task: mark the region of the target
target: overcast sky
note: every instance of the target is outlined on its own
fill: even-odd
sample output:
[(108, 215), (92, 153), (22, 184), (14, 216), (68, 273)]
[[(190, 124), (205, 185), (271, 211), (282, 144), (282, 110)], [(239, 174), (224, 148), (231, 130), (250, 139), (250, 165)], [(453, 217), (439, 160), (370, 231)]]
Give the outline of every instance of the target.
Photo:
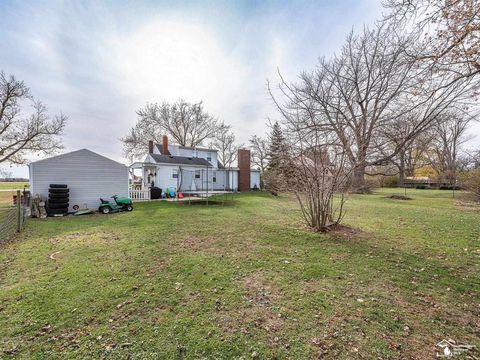
[[(370, 24), (381, 16), (380, 0), (268, 1), (144, 1), (105, 2), (95, 1), (2, 1), (0, 5), (0, 36), (2, 48), (0, 52), (0, 69), (26, 82), (33, 94), (47, 105), (52, 114), (62, 111), (69, 119), (63, 140), (67, 151), (87, 148), (125, 163), (120, 139), (136, 121), (135, 111), (147, 102), (172, 101), (181, 98), (193, 102), (203, 100), (208, 111), (233, 127), (239, 141), (245, 143), (252, 134), (264, 135), (266, 131), (266, 120), (276, 116), (266, 90), (266, 79), (276, 81), (277, 66), (289, 80), (294, 80), (300, 71), (312, 69), (320, 56), (329, 56), (338, 50), (349, 31)], [(27, 176), (28, 172), (25, 167), (12, 169), (15, 175)]]

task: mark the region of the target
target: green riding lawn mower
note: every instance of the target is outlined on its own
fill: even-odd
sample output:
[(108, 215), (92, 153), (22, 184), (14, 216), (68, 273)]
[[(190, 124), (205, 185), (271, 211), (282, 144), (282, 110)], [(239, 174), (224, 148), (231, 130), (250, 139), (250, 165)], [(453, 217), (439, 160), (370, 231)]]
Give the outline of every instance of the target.
[(111, 197), (115, 200), (113, 202), (108, 200), (102, 199), (100, 199), (101, 203), (99, 207), (99, 212), (104, 213), (102, 214), (107, 214), (115, 212), (128, 211), (132, 211), (133, 209), (132, 201), (130, 198), (126, 197), (119, 197), (115, 195)]

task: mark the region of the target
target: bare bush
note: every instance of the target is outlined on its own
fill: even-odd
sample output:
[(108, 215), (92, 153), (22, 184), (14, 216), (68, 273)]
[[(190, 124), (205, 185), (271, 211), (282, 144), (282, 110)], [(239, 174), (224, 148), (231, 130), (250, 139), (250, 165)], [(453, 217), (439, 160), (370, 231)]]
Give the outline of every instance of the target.
[(475, 201), (480, 201), (480, 169), (475, 169), (465, 173), (460, 176), (460, 180), (462, 188), (463, 188), (471, 194)]
[(288, 182), (296, 197), (300, 205), (304, 217), (309, 227), (318, 231), (327, 231), (333, 226), (338, 224), (342, 221), (344, 214), (345, 193), (349, 177), (349, 173), (346, 166), (348, 160), (341, 144), (331, 144), (323, 144), (299, 153), (292, 162), (292, 169)]
[[(300, 206), (304, 218), (308, 226), (316, 231), (327, 231), (342, 221), (344, 213), (345, 195), (347, 191), (352, 169), (349, 165), (347, 153), (343, 145), (336, 137), (310, 126), (312, 119), (313, 111), (308, 111), (304, 108), (299, 108), (295, 102), (289, 102), (283, 105), (275, 102), (282, 116), (285, 137), (275, 154), (275, 166), (270, 168), (270, 172), (267, 177), (268, 185), (276, 191), (284, 191), (293, 192)], [(278, 129), (274, 130), (279, 133)]]

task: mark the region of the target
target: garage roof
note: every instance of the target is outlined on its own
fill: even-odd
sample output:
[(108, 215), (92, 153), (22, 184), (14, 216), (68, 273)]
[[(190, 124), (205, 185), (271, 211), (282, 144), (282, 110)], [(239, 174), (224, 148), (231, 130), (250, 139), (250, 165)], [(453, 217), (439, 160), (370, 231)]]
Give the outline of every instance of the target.
[(126, 165), (111, 159), (105, 156), (99, 154), (88, 149), (81, 149), (74, 151), (65, 153), (51, 157), (46, 158), (31, 162), (30, 164), (35, 164), (45, 162), (47, 162), (51, 160), (55, 160), (65, 158), (69, 159), (68, 158), (72, 155), (79, 153), (84, 153), (89, 155), (93, 155), (107, 160), (113, 163), (126, 167)]

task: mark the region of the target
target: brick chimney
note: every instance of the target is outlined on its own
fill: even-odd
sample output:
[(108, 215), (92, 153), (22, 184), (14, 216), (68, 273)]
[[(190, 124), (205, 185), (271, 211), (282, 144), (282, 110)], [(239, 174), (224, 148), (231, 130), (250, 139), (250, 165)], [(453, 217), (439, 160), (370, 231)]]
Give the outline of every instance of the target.
[(168, 137), (167, 135), (163, 135), (162, 140), (162, 154), (165, 155), (170, 155), (168, 144)]
[(238, 149), (238, 166), (239, 170), (238, 179), (238, 191), (250, 191), (250, 150), (246, 149)]
[(148, 153), (150, 154), (154, 153), (153, 152), (154, 143), (153, 140), (150, 140), (148, 143)]

